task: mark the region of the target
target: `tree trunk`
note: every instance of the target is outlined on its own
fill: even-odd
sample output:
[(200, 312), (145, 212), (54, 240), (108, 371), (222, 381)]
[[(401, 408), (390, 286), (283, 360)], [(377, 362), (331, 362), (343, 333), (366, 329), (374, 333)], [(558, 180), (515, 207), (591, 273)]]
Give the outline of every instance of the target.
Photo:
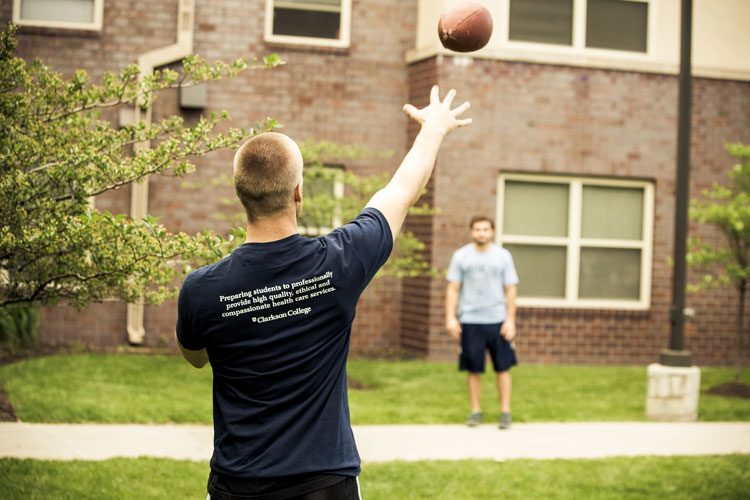
[(739, 292), (740, 292), (738, 318), (736, 338), (736, 362), (734, 376), (734, 381), (739, 383), (742, 369), (742, 332), (744, 324), (744, 315), (745, 299), (747, 284), (747, 280), (744, 279), (740, 281)]

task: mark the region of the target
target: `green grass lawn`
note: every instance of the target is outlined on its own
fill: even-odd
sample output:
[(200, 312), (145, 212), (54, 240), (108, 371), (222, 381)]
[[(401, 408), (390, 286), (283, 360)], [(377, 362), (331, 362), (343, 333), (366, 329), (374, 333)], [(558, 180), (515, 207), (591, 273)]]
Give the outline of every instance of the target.
[[(624, 421), (646, 420), (645, 405), (647, 386), (646, 367), (539, 365), (522, 365), (513, 369), (513, 422)], [(421, 361), (397, 362), (377, 362), (351, 359), (348, 366), (350, 376), (374, 389), (349, 392), (352, 420), (359, 424), (412, 423), (416, 424), (463, 423), (469, 408), (465, 373), (459, 373), (455, 365), (450, 363), (428, 363)], [(731, 398), (702, 394), (699, 403), (699, 419), (707, 421), (735, 421), (750, 420), (750, 400)], [(483, 412), (488, 415), (498, 415), (499, 409), (494, 373), (490, 370), (484, 374), (482, 381)], [(732, 380), (732, 369), (711, 367), (701, 369), (701, 390)], [(743, 370), (742, 381), (750, 384), (750, 370)]]
[(74, 354), (35, 358), (0, 367), (0, 379), (19, 419), (29, 422), (66, 422), (70, 423), (93, 422), (120, 423), (212, 423), (211, 368), (197, 370), (179, 357), (105, 354)]
[[(750, 455), (616, 458), (600, 460), (512, 460), (501, 462), (479, 460), (407, 462), (364, 464), (361, 479), (362, 495), (366, 500), (423, 499), (438, 500), (528, 499), (741, 499), (750, 498)], [(211, 423), (211, 369), (196, 370), (178, 357), (98, 354), (74, 354), (31, 359), (0, 367), (0, 379), (20, 418), (28, 422), (64, 422)], [(51, 461), (0, 459), (0, 497), (11, 499), (204, 499), (208, 463), (144, 458), (99, 461)], [(645, 420), (646, 367), (525, 366), (514, 368), (514, 418), (516, 422)], [(452, 363), (396, 362), (354, 359), (349, 362), (349, 375), (366, 389), (349, 390), (353, 424), (442, 423), (463, 423), (467, 408), (465, 378)], [(701, 395), (700, 416), (702, 420), (750, 420), (750, 401)], [(702, 389), (731, 380), (731, 368), (703, 368)], [(498, 412), (493, 373), (484, 375), (483, 395), (487, 414)], [(750, 371), (744, 371), (743, 382), (750, 382)]]
[[(211, 368), (196, 370), (179, 357), (105, 354), (75, 354), (35, 358), (0, 367), (0, 380), (19, 417), (26, 422), (198, 423), (211, 424)], [(553, 366), (524, 365), (514, 368), (513, 414), (515, 422), (616, 421), (644, 420), (647, 379), (645, 367)], [(430, 363), (422, 361), (381, 361), (354, 359), (349, 361), (349, 376), (369, 388), (349, 391), (353, 424), (402, 424), (463, 423), (468, 409), (465, 373), (459, 373), (453, 363)], [(750, 420), (750, 400), (720, 397), (702, 394), (700, 400), (699, 419), (709, 421)], [(495, 415), (499, 409), (492, 371), (483, 377), (483, 409), (487, 415)], [(702, 390), (732, 380), (732, 368), (702, 368)], [(743, 382), (750, 382), (750, 370), (744, 370)]]
[[(626, 420), (645, 420), (646, 370), (642, 367), (595, 367), (526, 365), (513, 368), (513, 413), (515, 422)], [(377, 363), (353, 360), (349, 364), (349, 372), (352, 377), (377, 388), (370, 391), (350, 391), (350, 406), (353, 419), (362, 424), (409, 422), (419, 424), (463, 422), (469, 409), (465, 373), (459, 373), (454, 364), (415, 362), (391, 363)], [(494, 373), (488, 370), (482, 378), (482, 400), (484, 414), (495, 416), (500, 412)]]
[[(362, 496), (367, 500), (427, 499), (432, 500), (538, 499), (553, 500), (655, 499), (664, 500), (737, 500), (750, 498), (750, 455), (617, 458), (598, 460), (516, 460), (504, 462), (472, 460), (453, 462), (446, 461), (394, 462), (379, 464), (364, 464), (360, 480)], [(204, 498), (209, 464), (163, 459), (142, 458), (138, 459), (115, 459), (98, 462), (86, 461), (48, 461), (0, 459), (0, 484), (2, 498), (12, 500), (105, 499), (110, 500), (143, 498), (172, 500)]]

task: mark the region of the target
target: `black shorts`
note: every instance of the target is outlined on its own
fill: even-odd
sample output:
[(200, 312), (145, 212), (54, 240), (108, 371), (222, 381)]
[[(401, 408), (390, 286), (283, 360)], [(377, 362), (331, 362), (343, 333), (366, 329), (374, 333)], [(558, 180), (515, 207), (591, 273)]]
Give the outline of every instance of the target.
[(515, 350), (511, 342), (507, 341), (500, 333), (502, 323), (496, 324), (461, 324), (461, 352), (459, 358), (459, 370), (475, 373), (485, 373), (485, 350), (489, 351), (493, 364), (494, 370), (499, 373), (507, 371), (513, 366), (517, 364)]
[(208, 493), (207, 500), (353, 500), (361, 500), (359, 492), (358, 477), (327, 474), (310, 474), (265, 480), (234, 478), (221, 475), (211, 471), (208, 482)]

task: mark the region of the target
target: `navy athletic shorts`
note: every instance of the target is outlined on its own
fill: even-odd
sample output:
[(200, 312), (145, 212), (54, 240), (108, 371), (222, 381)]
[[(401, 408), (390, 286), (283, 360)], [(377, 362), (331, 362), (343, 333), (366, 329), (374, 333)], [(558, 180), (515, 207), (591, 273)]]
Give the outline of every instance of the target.
[(208, 481), (208, 494), (205, 500), (357, 500), (361, 500), (358, 478), (353, 476), (313, 473), (283, 478), (261, 479), (235, 478), (221, 475), (211, 471)]
[(459, 370), (474, 373), (485, 373), (485, 351), (489, 351), (496, 373), (507, 371), (517, 363), (515, 350), (511, 342), (507, 341), (500, 333), (502, 323), (495, 324), (461, 324), (461, 353), (459, 357)]

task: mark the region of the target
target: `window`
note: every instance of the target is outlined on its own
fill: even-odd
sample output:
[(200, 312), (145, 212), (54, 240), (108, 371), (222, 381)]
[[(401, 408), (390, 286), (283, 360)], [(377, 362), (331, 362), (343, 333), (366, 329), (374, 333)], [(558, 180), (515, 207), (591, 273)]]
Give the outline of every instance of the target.
[(587, 0), (586, 47), (620, 50), (638, 52), (647, 52), (647, 46), (648, 4), (644, 1), (624, 0)]
[(304, 166), (303, 196), (304, 200), (303, 209), (298, 219), (298, 229), (301, 234), (312, 237), (328, 234), (332, 229), (342, 225), (341, 208), (338, 201), (344, 197), (343, 167), (330, 165), (323, 166), (317, 165)]
[(653, 184), (641, 181), (506, 174), (499, 178), (500, 201), (498, 205), (497, 230), (498, 242), (512, 253), (519, 275), (519, 305), (530, 306), (647, 309), (650, 303), (650, 281), (653, 205)]
[(87, 30), (101, 30), (102, 24), (104, 0), (13, 0), (13, 23), (20, 25)]
[(336, 47), (348, 47), (350, 42), (350, 22), (351, 0), (267, 0), (265, 35), (266, 41), (275, 42)]
[(567, 46), (577, 49), (603, 49), (642, 53), (648, 53), (648, 32), (650, 0), (509, 0), (509, 14), (508, 39), (512, 41)]
[(515, 40), (564, 45), (573, 45), (573, 0), (510, 0), (509, 39)]

